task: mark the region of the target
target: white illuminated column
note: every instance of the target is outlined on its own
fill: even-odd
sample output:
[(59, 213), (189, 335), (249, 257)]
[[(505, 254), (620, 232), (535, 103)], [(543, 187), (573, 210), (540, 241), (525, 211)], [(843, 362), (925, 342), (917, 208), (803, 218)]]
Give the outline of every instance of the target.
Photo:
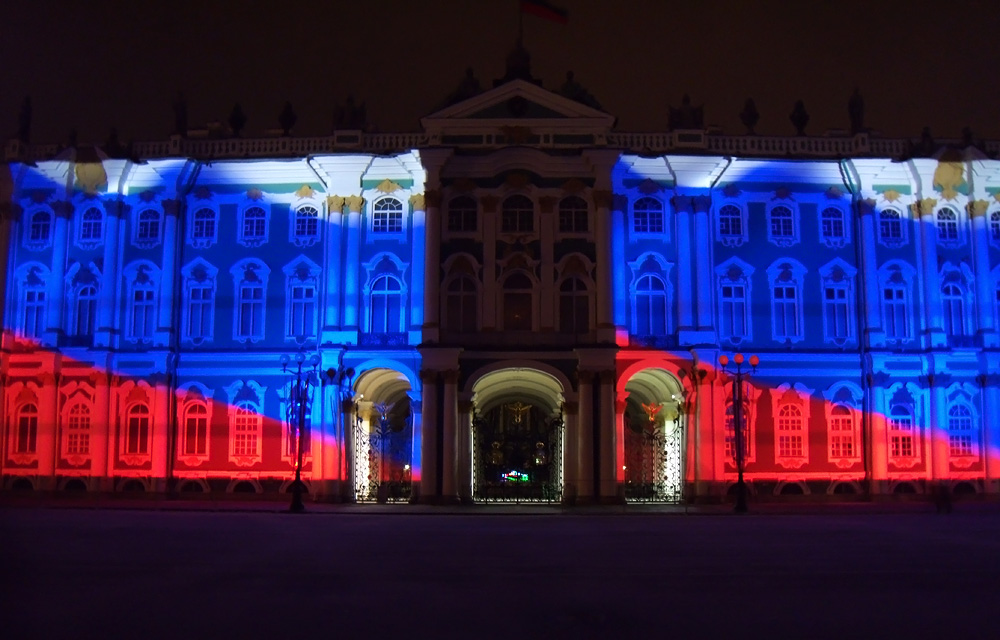
[(163, 241), (160, 288), (157, 330), (157, 346), (172, 346), (177, 344), (175, 329), (173, 325), (174, 311), (174, 296), (177, 244), (177, 219), (183, 212), (183, 200), (164, 200), (162, 204), (164, 216)]
[(693, 282), (691, 264), (691, 235), (692, 197), (676, 196), (671, 200), (677, 217), (676, 233), (678, 293), (676, 301), (679, 317), (679, 329), (681, 344), (687, 343), (684, 334), (695, 328), (694, 320), (695, 298), (692, 288)]
[(697, 300), (697, 319), (698, 329), (702, 331), (712, 331), (714, 327), (714, 320), (712, 310), (712, 298), (715, 288), (712, 279), (711, 248), (711, 231), (709, 215), (711, 204), (710, 198), (706, 196), (699, 196), (694, 198), (695, 220), (695, 247), (699, 248), (695, 255), (696, 263), (695, 268)]
[(55, 346), (59, 343), (57, 338), (62, 332), (63, 323), (64, 293), (69, 220), (73, 212), (73, 205), (69, 202), (55, 202), (53, 206), (55, 221), (52, 249), (51, 278), (47, 284), (48, 290), (46, 303), (47, 315), (45, 338), (45, 344)]
[(593, 447), (593, 386), (594, 372), (586, 370), (578, 370), (578, 396), (579, 400), (577, 465), (577, 498), (585, 502), (590, 501), (594, 498), (593, 491), (594, 454)]
[(875, 200), (868, 199), (857, 202), (861, 228), (860, 241), (862, 253), (861, 262), (862, 283), (864, 290), (864, 329), (865, 335), (859, 337), (859, 341), (867, 341), (868, 346), (878, 346), (884, 344), (884, 338), (881, 317), (876, 250), (877, 242), (876, 235), (877, 231), (876, 226)]
[(926, 347), (946, 346), (947, 340), (943, 330), (941, 312), (941, 299), (937, 244), (937, 229), (934, 212), (937, 201), (931, 198), (925, 198), (912, 208), (914, 216), (918, 221), (920, 232), (920, 254), (922, 262), (922, 276), (924, 287), (924, 302), (925, 319), (930, 342)]
[(972, 241), (977, 297), (977, 324), (982, 340), (982, 348), (997, 347), (997, 327), (994, 321), (990, 303), (995, 295), (994, 285), (990, 271), (989, 248), (989, 232), (987, 215), (989, 203), (985, 200), (975, 200), (969, 204), (968, 210), (972, 221)]
[(343, 330), (357, 330), (361, 328), (359, 316), (361, 303), (359, 282), (361, 230), (361, 210), (364, 205), (364, 200), (359, 196), (350, 196), (345, 199), (349, 212), (347, 217), (348, 221), (347, 240), (345, 251), (345, 276), (343, 284), (344, 297), (343, 302)]
[(420, 374), (422, 385), (421, 463), (420, 502), (431, 502), (436, 499), (437, 489), (436, 429), (439, 414), (437, 398), (438, 388), (437, 379), (438, 375), (436, 371), (428, 370), (422, 370)]
[(94, 347), (113, 347), (114, 324), (115, 311), (117, 307), (118, 279), (122, 276), (118, 269), (120, 217), (125, 204), (117, 201), (109, 204), (105, 218), (103, 268), (101, 276), (100, 299), (97, 310), (97, 320), (94, 341)]

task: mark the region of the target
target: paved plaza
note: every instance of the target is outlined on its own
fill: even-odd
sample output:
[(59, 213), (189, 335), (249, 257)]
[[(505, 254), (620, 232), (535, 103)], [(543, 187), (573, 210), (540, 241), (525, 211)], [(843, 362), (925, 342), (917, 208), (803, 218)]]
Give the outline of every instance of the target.
[(1000, 510), (991, 504), (940, 516), (930, 508), (876, 512), (847, 508), (814, 513), (755, 513), (738, 517), (721, 510), (685, 515), (681, 512), (599, 512), (517, 509), (436, 510), (403, 508), (386, 514), (341, 508), (295, 515), (260, 508), (225, 511), (26, 507), (0, 508), (0, 543), (4, 638), (505, 638), (625, 638), (649, 631), (665, 638), (712, 638), (735, 633), (741, 638), (987, 638), (1000, 636)]

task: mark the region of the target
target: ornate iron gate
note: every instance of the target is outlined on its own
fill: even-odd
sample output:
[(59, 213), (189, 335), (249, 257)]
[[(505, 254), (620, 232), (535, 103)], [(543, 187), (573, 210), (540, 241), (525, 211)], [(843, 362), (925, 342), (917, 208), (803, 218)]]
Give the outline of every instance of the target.
[(366, 431), (359, 420), (355, 430), (355, 493), (357, 502), (408, 502), (411, 495), (412, 423), (408, 406), (404, 414), (392, 413), (393, 405), (378, 404), (373, 407), (376, 418), (373, 422), (371, 431)]
[(562, 477), (563, 423), (561, 417), (546, 419), (535, 406), (514, 401), (495, 408), (483, 416), (474, 418), (473, 425), (474, 500), (482, 502), (524, 502), (557, 503), (562, 499), (563, 482)]
[[(630, 502), (680, 503), (683, 498), (682, 452), (683, 448), (682, 430), (679, 417), (670, 422), (656, 421), (657, 407), (646, 420), (632, 420), (627, 412), (625, 418), (625, 497)], [(648, 415), (652, 408), (644, 405)]]

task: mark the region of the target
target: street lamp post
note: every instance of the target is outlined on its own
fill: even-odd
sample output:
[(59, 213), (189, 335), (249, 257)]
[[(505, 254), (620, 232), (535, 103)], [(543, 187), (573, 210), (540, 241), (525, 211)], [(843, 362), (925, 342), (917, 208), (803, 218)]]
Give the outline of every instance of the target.
[(289, 369), (290, 359), (286, 354), (281, 356), (282, 372), (292, 374), (293, 380), (289, 395), (290, 403), (289, 417), (294, 417), (296, 438), (296, 453), (295, 478), (291, 486), (292, 494), (292, 499), (289, 510), (292, 513), (303, 513), (305, 509), (302, 497), (305, 487), (301, 479), (301, 470), (303, 462), (303, 456), (302, 437), (311, 378), (315, 375), (316, 369), (320, 359), (315, 355), (310, 357), (308, 363), (311, 368), (303, 372), (303, 366), (306, 362), (305, 355), (301, 351), (295, 355), (295, 369)]
[(744, 355), (737, 352), (733, 357), (734, 371), (728, 370), (729, 358), (725, 355), (719, 355), (719, 363), (724, 371), (734, 376), (733, 405), (734, 437), (734, 454), (738, 475), (736, 501), (734, 509), (735, 513), (747, 513), (747, 492), (744, 477), (746, 446), (745, 446), (743, 394), (743, 380), (756, 370), (760, 359), (755, 355), (750, 356), (748, 360), (751, 371), (744, 369)]

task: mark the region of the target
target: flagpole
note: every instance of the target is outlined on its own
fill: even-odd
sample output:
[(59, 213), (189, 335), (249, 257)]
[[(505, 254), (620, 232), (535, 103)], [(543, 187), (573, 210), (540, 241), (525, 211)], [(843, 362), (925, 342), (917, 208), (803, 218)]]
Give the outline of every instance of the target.
[(520, 0), (515, 0), (516, 5), (518, 13), (518, 31), (517, 44), (519, 48), (523, 48), (523, 17), (524, 13), (520, 5)]

